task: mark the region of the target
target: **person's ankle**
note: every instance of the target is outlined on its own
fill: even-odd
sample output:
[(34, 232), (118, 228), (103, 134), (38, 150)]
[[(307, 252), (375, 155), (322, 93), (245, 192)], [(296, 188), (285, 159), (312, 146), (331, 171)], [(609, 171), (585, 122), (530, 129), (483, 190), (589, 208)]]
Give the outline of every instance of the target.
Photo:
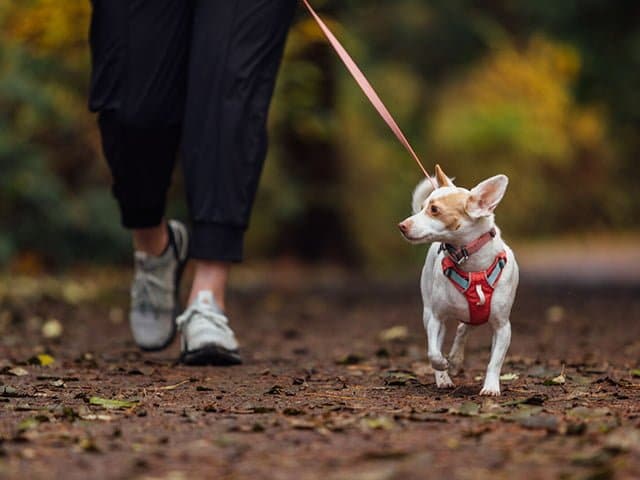
[(192, 288), (188, 300), (187, 305), (191, 305), (193, 303), (198, 299), (199, 293), (204, 292), (210, 292), (217, 307), (224, 312), (225, 310), (225, 295), (218, 289), (215, 291), (210, 288)]
[(205, 260), (194, 260), (194, 277), (188, 301), (188, 305), (192, 303), (197, 299), (199, 291), (211, 291), (218, 306), (224, 311), (225, 309), (225, 298), (227, 279), (230, 268), (230, 264), (226, 262), (211, 261)]
[(133, 230), (133, 244), (135, 251), (143, 252), (152, 256), (162, 256), (166, 251), (169, 246), (170, 241), (168, 227), (166, 221), (163, 221), (160, 225), (153, 227)]

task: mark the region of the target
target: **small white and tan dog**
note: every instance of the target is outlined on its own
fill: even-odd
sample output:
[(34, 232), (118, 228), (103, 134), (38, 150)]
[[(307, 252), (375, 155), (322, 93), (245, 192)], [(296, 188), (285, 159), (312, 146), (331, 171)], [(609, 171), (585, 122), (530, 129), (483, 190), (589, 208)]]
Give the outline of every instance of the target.
[[(513, 252), (504, 242), (494, 222), (494, 210), (504, 196), (509, 180), (505, 175), (498, 175), (483, 181), (471, 190), (458, 187), (436, 166), (437, 190), (427, 178), (417, 186), (413, 193), (412, 205), (413, 215), (400, 223), (399, 228), (406, 239), (415, 244), (433, 242), (428, 252), (421, 279), (423, 302), (423, 321), (427, 335), (428, 357), (435, 371), (437, 388), (450, 388), (454, 386), (448, 373), (455, 375), (462, 366), (467, 335), (471, 326), (488, 322), (493, 328), (492, 350), (481, 395), (500, 396), (500, 372), (511, 338), (510, 315), (519, 280), (519, 271)], [(459, 322), (455, 338), (448, 359), (443, 356), (442, 349), (446, 326), (449, 321)]]

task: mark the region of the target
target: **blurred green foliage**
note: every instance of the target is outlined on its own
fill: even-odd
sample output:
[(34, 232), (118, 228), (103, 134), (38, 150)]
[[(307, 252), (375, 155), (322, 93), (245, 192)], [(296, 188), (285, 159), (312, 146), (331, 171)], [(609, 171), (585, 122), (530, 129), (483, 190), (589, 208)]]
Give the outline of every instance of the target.
[[(392, 0), (373, 2), (318, 0), (314, 2), (368, 75), (428, 166), (438, 163), (461, 185), (469, 187), (486, 177), (501, 172), (510, 176), (511, 188), (497, 214), (507, 236), (540, 236), (561, 233), (638, 229), (640, 216), (640, 198), (637, 194), (640, 145), (640, 4), (634, 1), (568, 0), (562, 2), (515, 0)], [(290, 36), (270, 118), (271, 147), (247, 241), (250, 257), (288, 256), (385, 268), (415, 259), (421, 253), (402, 242), (394, 225), (408, 213), (411, 190), (420, 179), (419, 171), (382, 122), (327, 45), (316, 26), (301, 8)], [(128, 244), (109, 193), (109, 176), (101, 155), (94, 118), (85, 110), (89, 65), (86, 37), (90, 7), (89, 1), (13, 0), (0, 4), (0, 264), (29, 268), (33, 264), (64, 264), (72, 261), (121, 260), (127, 256)], [(185, 214), (180, 187), (173, 192), (178, 211)]]

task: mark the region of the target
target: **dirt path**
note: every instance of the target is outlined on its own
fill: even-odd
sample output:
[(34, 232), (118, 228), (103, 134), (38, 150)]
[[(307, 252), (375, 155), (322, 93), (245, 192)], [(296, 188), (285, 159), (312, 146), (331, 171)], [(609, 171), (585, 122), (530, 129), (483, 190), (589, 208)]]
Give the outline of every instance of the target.
[[(513, 340), (503, 372), (516, 379), (503, 382), (504, 396), (494, 400), (477, 396), (490, 345), (489, 329), (480, 327), (470, 340), (466, 369), (453, 391), (437, 391), (426, 362), (416, 278), (392, 286), (352, 281), (333, 286), (311, 280), (309, 287), (244, 287), (232, 295), (230, 312), (237, 334), (242, 341), (246, 364), (235, 368), (189, 368), (175, 364), (179, 346), (155, 355), (141, 354), (132, 346), (122, 310), (108, 305), (126, 305), (125, 286), (86, 301), (80, 283), (51, 292), (5, 296), (0, 308), (0, 369), (0, 477), (31, 479), (48, 478), (269, 479), (391, 479), (436, 478), (483, 479), (520, 478), (607, 479), (638, 478), (640, 467), (640, 370), (640, 322), (640, 289), (522, 286), (513, 317)], [(60, 340), (45, 339), (41, 327), (50, 318), (60, 319), (64, 332)], [(48, 353), (55, 361), (49, 366), (33, 365), (51, 359), (36, 354)], [(125, 401), (103, 406), (100, 399)]]

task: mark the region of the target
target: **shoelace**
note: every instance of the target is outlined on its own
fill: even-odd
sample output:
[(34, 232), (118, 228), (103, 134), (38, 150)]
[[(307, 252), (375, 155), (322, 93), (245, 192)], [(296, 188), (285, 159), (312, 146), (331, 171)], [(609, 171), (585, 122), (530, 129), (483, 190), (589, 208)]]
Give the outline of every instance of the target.
[(161, 299), (165, 297), (170, 297), (172, 294), (171, 288), (167, 288), (166, 282), (161, 279), (156, 272), (158, 266), (154, 265), (149, 265), (141, 261), (136, 263), (136, 268), (132, 290), (132, 306), (138, 308), (159, 308), (157, 307), (171, 308), (163, 303)]
[(176, 320), (178, 328), (181, 328), (190, 322), (193, 317), (197, 315), (207, 321), (216, 328), (222, 331), (226, 332), (229, 330), (227, 317), (214, 309), (212, 305), (200, 302), (196, 302), (190, 306), (188, 310)]

